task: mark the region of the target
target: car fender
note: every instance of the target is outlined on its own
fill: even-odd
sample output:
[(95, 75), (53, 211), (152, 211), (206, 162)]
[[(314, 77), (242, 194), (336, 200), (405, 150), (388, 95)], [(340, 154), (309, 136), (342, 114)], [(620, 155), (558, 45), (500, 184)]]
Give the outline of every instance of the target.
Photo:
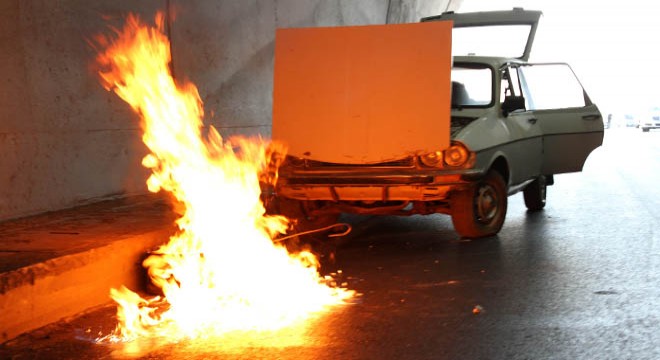
[(455, 135), (453, 139), (460, 141), (467, 146), (471, 150), (477, 152), (508, 142), (511, 136), (511, 132), (506, 123), (499, 119), (496, 115), (489, 112), (481, 116), (477, 119), (468, 124)]
[[(491, 168), (498, 158), (503, 158), (506, 163), (508, 169), (509, 161), (509, 157), (500, 145), (505, 144), (510, 141), (511, 132), (506, 125), (507, 124), (491, 114), (486, 115), (470, 123), (456, 135), (454, 139), (460, 141), (464, 144), (472, 151), (476, 152), (476, 157), (475, 168), (484, 174)], [(508, 173), (502, 174), (508, 181)]]

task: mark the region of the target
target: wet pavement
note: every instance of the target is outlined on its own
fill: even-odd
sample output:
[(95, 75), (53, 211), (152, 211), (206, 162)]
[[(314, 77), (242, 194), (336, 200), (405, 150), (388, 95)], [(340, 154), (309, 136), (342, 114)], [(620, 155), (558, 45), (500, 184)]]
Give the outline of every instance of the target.
[(230, 334), (225, 337), (168, 344), (140, 341), (124, 344), (94, 344), (93, 338), (111, 331), (115, 324), (113, 307), (107, 306), (30, 333), (0, 346), (0, 358), (30, 359), (41, 358), (252, 359), (660, 359), (660, 235), (656, 229), (660, 215), (660, 132), (643, 133), (635, 129), (608, 129), (605, 145), (590, 156), (583, 173), (559, 175), (548, 191), (548, 203), (544, 212), (527, 213), (520, 194), (509, 197), (509, 210), (504, 227), (497, 237), (469, 241), (458, 239), (447, 216), (379, 217), (345, 216), (354, 228), (350, 238), (336, 250), (336, 262), (324, 265), (324, 273), (340, 269), (349, 287), (363, 294), (353, 303), (335, 308), (303, 327), (270, 334)]

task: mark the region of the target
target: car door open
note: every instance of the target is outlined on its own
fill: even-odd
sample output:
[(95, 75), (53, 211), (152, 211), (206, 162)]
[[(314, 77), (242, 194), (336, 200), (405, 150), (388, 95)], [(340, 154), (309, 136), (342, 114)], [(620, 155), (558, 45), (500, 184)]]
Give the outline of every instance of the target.
[(539, 124), (543, 138), (543, 160), (541, 168), (543, 174), (554, 174), (581, 171), (586, 159), (593, 150), (602, 144), (604, 127), (600, 113), (596, 105), (592, 103), (568, 64), (562, 63), (548, 63), (546, 64), (526, 64), (520, 66), (520, 75), (525, 95), (527, 109), (532, 111)]

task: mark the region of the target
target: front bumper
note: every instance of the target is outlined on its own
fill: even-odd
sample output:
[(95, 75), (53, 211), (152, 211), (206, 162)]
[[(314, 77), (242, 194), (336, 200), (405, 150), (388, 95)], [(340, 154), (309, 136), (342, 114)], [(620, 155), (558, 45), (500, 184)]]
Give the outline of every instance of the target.
[(305, 170), (281, 171), (278, 182), (276, 191), (279, 196), (300, 200), (353, 201), (436, 201), (446, 199), (451, 190), (466, 186), (470, 181), (482, 175), (481, 171), (474, 169), (458, 170), (430, 169), (394, 169), (364, 168), (360, 169), (339, 168), (335, 169), (309, 169)]

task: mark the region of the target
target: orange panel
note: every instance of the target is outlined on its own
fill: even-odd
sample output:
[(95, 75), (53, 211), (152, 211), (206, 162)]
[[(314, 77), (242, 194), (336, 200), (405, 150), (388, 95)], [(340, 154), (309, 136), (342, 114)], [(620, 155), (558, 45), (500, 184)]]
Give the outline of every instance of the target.
[(360, 164), (398, 159), (412, 154), (444, 149), (449, 145), (450, 114), (451, 22), (429, 22), (424, 23), (366, 26), (284, 29), (278, 29), (276, 33), (273, 108), (273, 138), (287, 144), (291, 155), (329, 162)]

